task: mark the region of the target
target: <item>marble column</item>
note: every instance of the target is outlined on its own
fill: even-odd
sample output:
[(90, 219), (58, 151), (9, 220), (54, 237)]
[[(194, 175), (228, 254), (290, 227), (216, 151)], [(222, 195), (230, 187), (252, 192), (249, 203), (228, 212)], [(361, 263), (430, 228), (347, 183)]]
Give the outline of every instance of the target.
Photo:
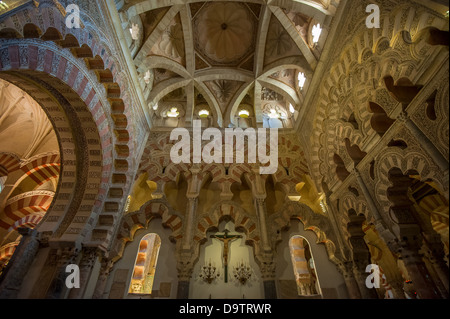
[(262, 260), (264, 260), (261, 269), (262, 276), (264, 287), (264, 299), (277, 299), (277, 295), (275, 279), (275, 262), (274, 264), (272, 249), (268, 237), (267, 224), (266, 219), (267, 215), (267, 211), (265, 201), (265, 196), (263, 197), (255, 197), (255, 203), (259, 224), (262, 241), (263, 255)]
[(373, 216), (374, 220), (377, 221), (382, 220), (381, 214), (379, 212), (374, 200), (361, 176), (360, 171), (355, 168), (353, 172), (357, 180), (357, 182), (361, 189), (368, 205), (369, 206), (369, 210)]
[(105, 289), (109, 275), (113, 268), (114, 264), (112, 261), (104, 259), (101, 263), (101, 267), (99, 275), (94, 292), (92, 299), (103, 299), (104, 295)]
[(178, 281), (177, 292), (177, 299), (188, 299), (189, 297), (189, 293), (190, 281), (180, 280)]
[(188, 201), (188, 204), (186, 210), (186, 218), (184, 224), (183, 245), (182, 249), (186, 251), (190, 251), (192, 247), (191, 246), (194, 230), (195, 215), (196, 213), (198, 201), (198, 196), (196, 195), (194, 196), (189, 196), (187, 197)]
[(365, 271), (365, 270), (367, 266), (367, 262), (354, 262), (353, 265), (353, 271), (357, 285), (358, 285), (362, 300), (363, 299), (378, 299), (378, 295), (375, 287), (373, 288), (368, 288), (366, 285), (366, 280), (370, 273), (366, 272)]
[(177, 295), (177, 299), (189, 299), (189, 293), (190, 281), (192, 276), (193, 270), (194, 265), (192, 259), (192, 255), (188, 255), (188, 253), (183, 253), (178, 256), (179, 259), (177, 263), (178, 278)]
[(262, 242), (263, 250), (266, 252), (270, 253), (271, 251), (271, 247), (269, 242), (268, 235), (266, 219), (267, 213), (265, 201), (265, 197), (256, 197), (255, 200), (256, 211), (259, 223)]
[(338, 215), (334, 206), (330, 198), (330, 197), (332, 193), (328, 191), (325, 195), (325, 199), (327, 204), (328, 211), (327, 209), (327, 215), (330, 217), (333, 230), (336, 235), (338, 242), (339, 246), (344, 247), (344, 236), (343, 236), (341, 228), (337, 226), (339, 225), (336, 216), (339, 216)]
[(39, 241), (37, 237), (38, 235), (37, 231), (26, 228), (19, 228), (18, 231), (23, 236), (12, 257), (2, 277), (2, 281), (0, 284), (0, 299), (13, 299), (17, 298), (19, 292), (24, 278), (28, 271), (39, 249)]
[(277, 295), (276, 288), (275, 280), (265, 280), (263, 281), (264, 287), (264, 298), (267, 299), (277, 299)]

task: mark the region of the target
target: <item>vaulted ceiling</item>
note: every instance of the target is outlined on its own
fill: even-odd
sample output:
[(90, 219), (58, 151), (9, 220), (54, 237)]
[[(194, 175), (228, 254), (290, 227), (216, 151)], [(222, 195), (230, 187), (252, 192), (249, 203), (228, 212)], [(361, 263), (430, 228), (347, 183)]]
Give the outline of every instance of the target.
[[(238, 126), (238, 113), (245, 109), (249, 114), (250, 126), (263, 126), (263, 120), (274, 114), (287, 120), (285, 127), (294, 127), (300, 108), (305, 107), (303, 101), (327, 36), (327, 30), (335, 12), (338, 1), (323, 0), (307, 1), (252, 0), (246, 1), (146, 1), (122, 1), (117, 5), (122, 25), (146, 100), (148, 111), (153, 117), (153, 127), (164, 126), (190, 126), (193, 120), (199, 118), (198, 112), (205, 109), (209, 112), (212, 126), (223, 127)], [(170, 112), (174, 107), (177, 117), (175, 124), (170, 124)], [(299, 76), (302, 72), (305, 77), (304, 85), (300, 86)], [(322, 29), (320, 36), (314, 36), (316, 29)]]

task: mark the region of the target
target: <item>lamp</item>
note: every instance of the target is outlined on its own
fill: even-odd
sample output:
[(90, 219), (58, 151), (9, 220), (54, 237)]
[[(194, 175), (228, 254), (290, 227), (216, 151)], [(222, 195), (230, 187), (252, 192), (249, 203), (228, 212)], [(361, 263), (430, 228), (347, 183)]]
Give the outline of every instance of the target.
[(295, 113), (295, 109), (292, 104), (289, 104), (289, 110), (291, 113), (291, 114)]
[(173, 118), (177, 117), (179, 114), (179, 112), (178, 112), (176, 107), (172, 107), (174, 108), (171, 108), (169, 112), (167, 112), (167, 116)]
[(305, 77), (304, 73), (300, 72), (298, 75), (298, 84), (300, 88), (301, 89), (302, 89), (306, 81), (306, 77)]
[(268, 115), (269, 118), (275, 119), (280, 117), (280, 114), (278, 113), (277, 112), (275, 109), (271, 109), (269, 114)]
[(322, 199), (320, 202), (320, 205), (324, 214), (325, 213), (327, 212), (326, 205)]
[(208, 117), (209, 113), (209, 111), (205, 109), (201, 109), (203, 110), (200, 110), (198, 114), (200, 116), (198, 117), (204, 118)]
[(144, 80), (146, 84), (149, 84), (150, 82), (151, 77), (151, 73), (150, 70), (147, 70), (147, 71), (144, 76)]
[(247, 281), (251, 278), (252, 272), (252, 270), (250, 266), (245, 264), (244, 261), (241, 261), (238, 265), (234, 267), (233, 271), (235, 279), (239, 281), (242, 285), (245, 285)]
[(133, 40), (138, 40), (139, 38), (139, 30), (140, 32), (138, 24), (135, 24), (133, 23), (131, 28), (129, 29), (131, 36)]
[(214, 280), (220, 276), (220, 274), (217, 270), (215, 266), (211, 264), (211, 259), (208, 264), (203, 266), (202, 267), (201, 271), (202, 273), (198, 276), (201, 278), (206, 282), (209, 284), (211, 284)]
[(312, 33), (313, 39), (312, 39), (314, 44), (317, 43), (318, 43), (322, 30), (322, 27), (321, 29), (320, 24), (317, 24), (312, 27)]
[(249, 111), (248, 111), (244, 109), (239, 112), (239, 116), (242, 118), (248, 118), (249, 116)]

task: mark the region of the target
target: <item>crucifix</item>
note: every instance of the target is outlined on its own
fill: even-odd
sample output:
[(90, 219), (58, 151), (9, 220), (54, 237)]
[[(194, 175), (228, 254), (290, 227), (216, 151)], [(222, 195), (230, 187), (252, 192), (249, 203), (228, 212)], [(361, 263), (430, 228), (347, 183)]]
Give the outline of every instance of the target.
[(224, 261), (224, 265), (225, 283), (227, 283), (228, 275), (228, 258), (229, 242), (234, 240), (238, 238), (242, 238), (242, 236), (240, 235), (228, 235), (229, 231), (229, 230), (225, 229), (223, 235), (218, 233), (215, 234), (210, 236), (210, 238), (214, 238), (219, 240), (223, 242), (224, 243), (223, 256)]

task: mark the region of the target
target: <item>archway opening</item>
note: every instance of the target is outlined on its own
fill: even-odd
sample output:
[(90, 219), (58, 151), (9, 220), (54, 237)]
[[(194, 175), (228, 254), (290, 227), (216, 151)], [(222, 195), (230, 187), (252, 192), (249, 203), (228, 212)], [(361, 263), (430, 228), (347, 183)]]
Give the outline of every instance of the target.
[(320, 295), (320, 286), (317, 277), (314, 260), (310, 248), (308, 241), (304, 237), (297, 235), (290, 237), (289, 243), (290, 253), (299, 296), (307, 296)]
[(156, 233), (151, 233), (146, 235), (141, 239), (135, 261), (129, 291), (130, 294), (151, 294), (152, 292), (157, 263), (161, 244), (161, 238)]

